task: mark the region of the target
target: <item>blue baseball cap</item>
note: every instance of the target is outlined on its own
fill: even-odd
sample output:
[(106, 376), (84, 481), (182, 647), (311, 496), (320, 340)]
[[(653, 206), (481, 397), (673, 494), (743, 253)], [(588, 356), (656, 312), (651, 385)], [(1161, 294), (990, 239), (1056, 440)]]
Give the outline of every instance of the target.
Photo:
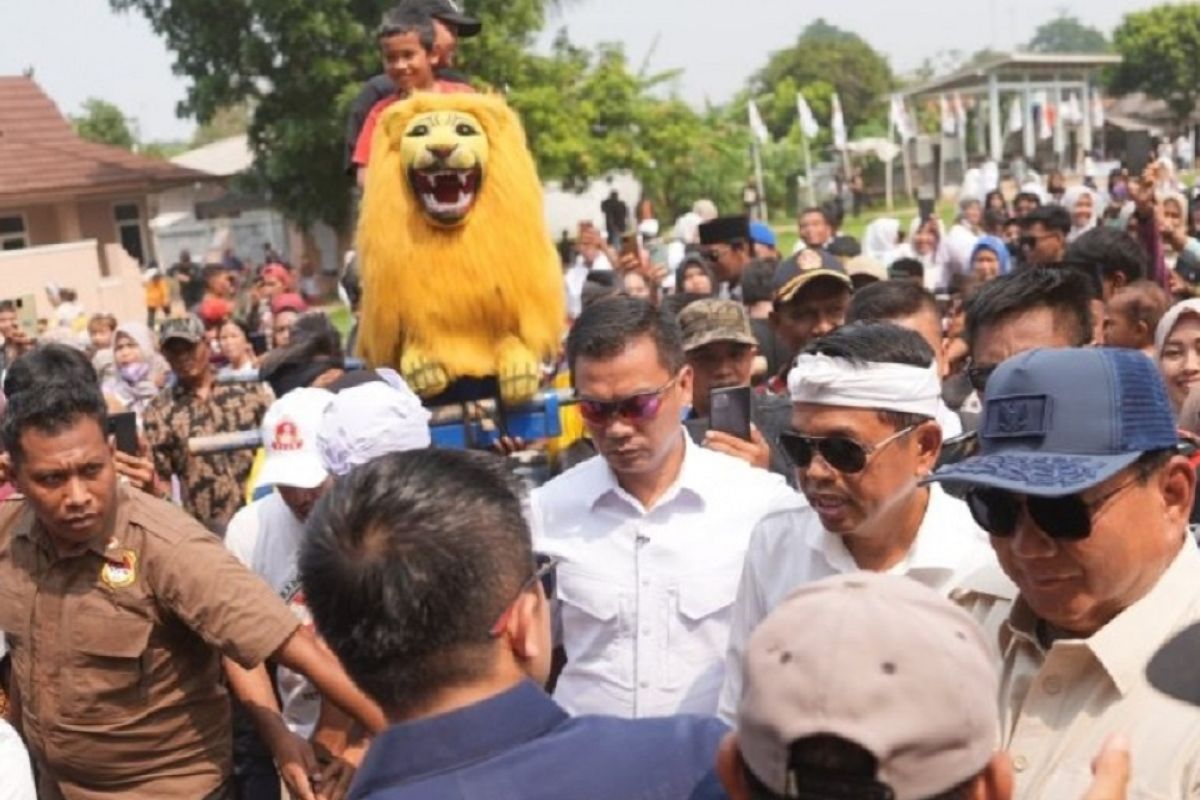
[(759, 220), (752, 220), (750, 223), (750, 237), (753, 242), (766, 246), (777, 247), (777, 238), (772, 228), (764, 222)]
[(1166, 388), (1154, 363), (1139, 351), (1115, 348), (1086, 348), (1082, 349), (1039, 349), (1022, 353), (1002, 363), (988, 379), (982, 424), (979, 434), (980, 455), (941, 468), (927, 480), (995, 488), (1028, 495), (1055, 497), (1077, 493), (1102, 483), (1135, 462), (1144, 452), (1174, 449), (1180, 442)]

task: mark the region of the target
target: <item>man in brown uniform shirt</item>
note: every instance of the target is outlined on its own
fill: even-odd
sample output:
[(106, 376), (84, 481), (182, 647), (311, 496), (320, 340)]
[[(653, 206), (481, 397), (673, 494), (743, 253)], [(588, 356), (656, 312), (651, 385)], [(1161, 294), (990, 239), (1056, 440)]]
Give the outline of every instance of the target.
[(248, 669), (271, 657), (309, 677), (323, 693), (376, 731), (383, 726), (382, 716), (265, 584), (241, 565), (211, 534), (173, 506), (117, 484), (111, 450), (104, 436), (104, 401), (95, 386), (48, 379), (43, 385), (10, 398), (2, 430), (15, 481), (24, 497), (0, 505), (0, 630), (5, 630), (12, 656), (13, 719), (25, 737), (39, 773), (39, 795), (44, 800), (96, 800), (118, 796), (135, 800), (230, 797), (230, 708), (221, 673), (222, 653)]

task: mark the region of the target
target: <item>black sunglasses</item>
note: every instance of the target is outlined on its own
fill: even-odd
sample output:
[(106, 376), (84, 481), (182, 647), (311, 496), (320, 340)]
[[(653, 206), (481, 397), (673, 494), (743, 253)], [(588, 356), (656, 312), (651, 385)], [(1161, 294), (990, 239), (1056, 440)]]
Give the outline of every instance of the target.
[(534, 569), (531, 575), (522, 584), (516, 595), (489, 631), (489, 636), (496, 637), (502, 633), (506, 625), (513, 606), (519, 597), (540, 581), (545, 596), (548, 600), (554, 597), (557, 583), (556, 570), (560, 559), (541, 554), (534, 554)]
[(966, 369), (966, 373), (969, 383), (976, 392), (983, 394), (988, 380), (998, 365), (994, 364), (988, 365), (980, 365), (969, 360)]
[[(1055, 497), (1025, 496), (1023, 501), (1030, 518), (1041, 530), (1054, 539), (1074, 541), (1085, 539), (1090, 535), (1092, 516), (1109, 500), (1136, 482), (1136, 477), (1093, 500), (1085, 501), (1077, 494)], [(1022, 503), (1021, 496), (1004, 490), (989, 488), (975, 488), (967, 492), (966, 501), (974, 519), (979, 526), (993, 536), (1007, 539), (1015, 534)]]
[(856, 473), (864, 470), (871, 456), (914, 429), (918, 425), (911, 425), (894, 433), (875, 445), (864, 445), (846, 436), (816, 437), (806, 436), (794, 431), (780, 432), (779, 441), (786, 455), (797, 468), (805, 469), (810, 466), (815, 455), (819, 453), (824, 461), (833, 469), (842, 473)]

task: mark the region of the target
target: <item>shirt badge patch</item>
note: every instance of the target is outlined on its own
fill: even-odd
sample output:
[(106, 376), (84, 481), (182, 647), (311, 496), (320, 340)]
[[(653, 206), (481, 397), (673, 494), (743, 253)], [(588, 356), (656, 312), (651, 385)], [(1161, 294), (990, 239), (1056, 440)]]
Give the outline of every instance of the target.
[(137, 555), (134, 551), (126, 549), (109, 556), (100, 573), (101, 580), (109, 587), (115, 589), (125, 588), (133, 584), (137, 576)]

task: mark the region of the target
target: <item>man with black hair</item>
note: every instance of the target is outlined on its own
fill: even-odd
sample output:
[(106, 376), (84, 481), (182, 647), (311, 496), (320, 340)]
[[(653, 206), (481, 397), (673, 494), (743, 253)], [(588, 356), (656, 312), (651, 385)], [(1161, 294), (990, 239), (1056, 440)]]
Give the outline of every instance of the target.
[[(401, 7), (425, 12), (431, 19), (434, 29), (434, 55), (437, 61), (434, 73), (438, 80), (447, 83), (458, 83), (469, 87), (468, 78), (452, 69), (459, 38), (466, 38), (478, 35), (482, 27), (478, 20), (464, 14), (457, 0), (405, 0)], [(354, 153), (366, 119), (376, 104), (393, 94), (397, 86), (387, 72), (374, 76), (365, 82), (359, 94), (351, 104), (347, 122), (344, 159), (344, 168), (348, 175), (355, 173)]]
[(758, 344), (759, 355), (765, 362), (766, 377), (777, 374), (785, 360), (790, 357), (785, 348), (776, 335), (771, 322), (771, 315), (773, 310), (774, 278), (777, 262), (769, 260), (757, 260), (752, 262), (742, 276), (742, 301), (746, 307), (751, 327)]
[(632, 721), (592, 716), (572, 718), (541, 690), (551, 672), (551, 606), (556, 583), (571, 585), (568, 563), (536, 552), (524, 516), (520, 485), (498, 458), (470, 451), (431, 450), (389, 454), (356, 468), (334, 486), (315, 509), (300, 559), (300, 576), (317, 629), (359, 685), (383, 707), (391, 726), (375, 739), (357, 775), (352, 797), (456, 800), (504, 794), (529, 800), (583, 800), (642, 797), (685, 798), (717, 790), (709, 769), (724, 728), (715, 720), (692, 717)]
[(1100, 300), (1107, 303), (1118, 289), (1147, 277), (1148, 265), (1145, 249), (1126, 232), (1103, 226), (1086, 231), (1067, 247), (1063, 260), (1064, 266), (1081, 270), (1096, 283)]
[[(37, 387), (48, 380), (55, 380), (93, 387), (99, 389), (99, 381), (95, 370), (85, 354), (74, 347), (58, 344), (46, 344), (34, 348), (15, 361), (4, 376), (3, 389), (5, 397), (10, 398), (27, 391), (37, 391)], [(136, 488), (156, 496), (163, 495), (163, 489), (156, 479), (153, 462), (147, 449), (134, 455), (113, 448), (114, 467), (118, 475)]]
[(826, 209), (819, 207), (809, 207), (802, 210), (798, 216), (798, 228), (799, 238), (798, 247), (821, 250), (826, 249), (834, 237), (834, 228)]
[(1013, 216), (1018, 219), (1023, 218), (1035, 210), (1041, 207), (1042, 203), (1038, 194), (1031, 192), (1027, 192), (1021, 191), (1015, 197), (1013, 203)]
[(1020, 218), (1021, 235), (1020, 242), (1024, 259), (1027, 264), (1036, 267), (1043, 267), (1061, 264), (1065, 257), (1067, 246), (1067, 237), (1072, 227), (1070, 213), (1058, 204), (1039, 207)]
[(1024, 271), (999, 277), (984, 284), (967, 303), (965, 336), (969, 351), (968, 379), (982, 400), (988, 378), (1001, 362), (1019, 353), (1039, 347), (1083, 347), (1093, 340), (1093, 320), (1091, 306), (1094, 293), (1090, 280), (1076, 270), (1066, 269)]
[(215, 533), (221, 535), (230, 518), (244, 504), (246, 484), (255, 455), (249, 450), (202, 454), (192, 453), (187, 442), (194, 437), (250, 430), (260, 426), (269, 401), (258, 385), (218, 384), (209, 357), (209, 347), (204, 338), (203, 324), (194, 315), (164, 322), (160, 335), (162, 353), (176, 376), (176, 384), (153, 399), (145, 412), (143, 423), (145, 437), (150, 446), (159, 476), (166, 484), (174, 474), (182, 484), (182, 502), (184, 509)]
[(1, 434), (20, 497), (0, 505), (0, 623), (12, 655), (12, 717), (33, 753), (42, 798), (124, 797), (232, 799), (230, 700), (220, 673), (222, 654), (243, 670), (255, 670), (269, 657), (309, 677), (326, 695), (374, 731), (385, 724), (382, 715), (266, 585), (237, 562), (212, 535), (174, 506), (119, 484), (105, 430), (105, 402), (95, 383), (52, 377), (9, 397)]
[(472, 88), (466, 84), (438, 79), (435, 73), (441, 63), (436, 47), (436, 26), (428, 8), (417, 5), (401, 4), (385, 13), (376, 34), (383, 65), (394, 86), (394, 93), (378, 101), (371, 109), (364, 121), (355, 146), (352, 160), (357, 169), (357, 180), (359, 187), (363, 185), (376, 124), (383, 111), (394, 102), (406, 98), (416, 91), (430, 91), (440, 93), (473, 92)]
[(745, 270), (754, 259), (754, 251), (750, 231), (750, 220), (742, 215), (717, 218), (700, 224), (698, 228), (702, 254), (719, 280), (726, 285), (730, 297), (741, 300), (740, 281)]
[(686, 436), (681, 423), (683, 409), (693, 396), (694, 376), (685, 356), (679, 324), (669, 314), (634, 298), (616, 297), (587, 308), (573, 326), (566, 347), (579, 409), (599, 455), (558, 476), (533, 493), (531, 511), (537, 549), (560, 559), (560, 601), (555, 617), (567, 663), (556, 686), (556, 699), (573, 714), (604, 713), (626, 718), (715, 711), (732, 604), (750, 532), (757, 521), (775, 508), (798, 506), (799, 498), (780, 477), (694, 443)]
[(733, 720), (743, 690), (742, 659), (751, 633), (766, 615), (798, 587), (827, 576), (861, 570), (909, 575), (948, 596), (970, 575), (995, 561), (984, 534), (972, 521), (967, 507), (938, 488), (921, 487), (917, 482), (932, 473), (941, 449), (942, 432), (935, 418), (941, 401), (939, 373), (932, 351), (918, 333), (887, 322), (862, 322), (840, 328), (813, 343), (797, 360), (788, 380), (793, 407), (791, 428), (780, 435), (780, 444), (792, 462), (808, 506), (778, 511), (761, 520), (753, 532), (735, 604), (719, 712), (723, 719)]
[[(933, 353), (938, 366), (939, 377), (944, 380), (948, 373), (945, 347), (942, 334), (942, 316), (934, 295), (922, 286), (904, 281), (888, 280), (867, 286), (859, 290), (852, 296), (846, 317), (846, 324), (862, 321), (879, 321), (890, 322), (919, 334), (929, 346)], [(962, 420), (942, 401), (936, 419), (941, 427), (944, 441), (962, 434)]]

